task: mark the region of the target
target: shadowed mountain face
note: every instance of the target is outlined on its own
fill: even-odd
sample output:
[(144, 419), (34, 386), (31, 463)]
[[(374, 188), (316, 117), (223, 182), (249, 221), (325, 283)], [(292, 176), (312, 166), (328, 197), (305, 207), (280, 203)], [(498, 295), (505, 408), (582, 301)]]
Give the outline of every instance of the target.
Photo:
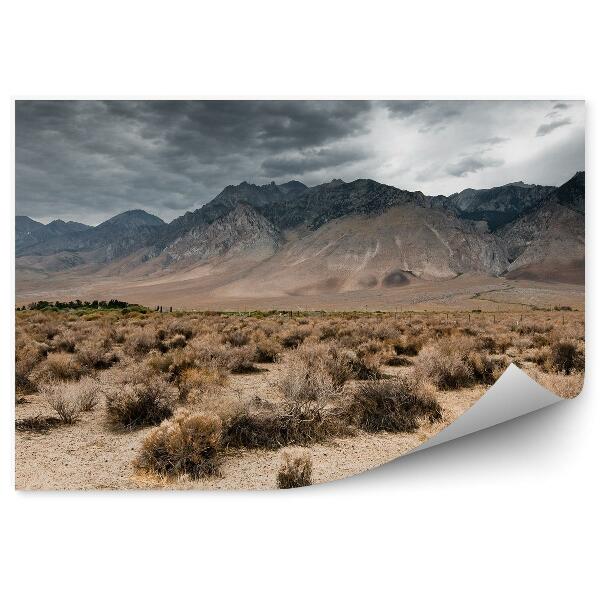
[(26, 216), (16, 216), (15, 221), (15, 231), (16, 251), (18, 255), (24, 249), (35, 244), (49, 240), (53, 238), (74, 233), (78, 233), (90, 229), (90, 226), (72, 221), (66, 222), (59, 220), (55, 220), (48, 224), (44, 225)]
[(83, 226), (77, 223), (75, 228), (64, 223), (60, 228), (62, 232), (43, 238), (36, 238), (35, 242), (21, 247), (17, 247), (17, 256), (49, 256), (60, 253), (67, 253), (78, 254), (77, 264), (84, 262), (103, 263), (128, 254), (153, 243), (160, 231), (165, 225), (162, 220), (141, 210), (131, 210), (115, 216), (95, 227)]
[(460, 218), (486, 222), (490, 230), (493, 231), (515, 219), (521, 214), (537, 204), (556, 188), (549, 186), (530, 185), (521, 182), (507, 184), (496, 188), (477, 190), (469, 188), (448, 197), (439, 196), (431, 199), (430, 205), (445, 208), (453, 212)]
[(580, 281), (583, 263), (585, 174), (579, 173), (561, 187), (530, 185), (518, 182), (486, 190), (466, 190), (448, 197), (428, 197), (419, 192), (409, 192), (366, 179), (348, 183), (338, 180), (309, 188), (297, 181), (259, 186), (245, 182), (227, 187), (209, 203), (168, 223), (141, 210), (127, 211), (95, 227), (57, 221), (45, 226), (25, 217), (17, 217), (17, 269), (60, 270), (92, 269), (99, 277), (117, 272), (122, 276), (180, 277), (201, 282), (204, 289), (222, 295), (305, 294), (406, 286), (418, 279), (430, 280), (451, 278), (466, 273), (575, 282)]

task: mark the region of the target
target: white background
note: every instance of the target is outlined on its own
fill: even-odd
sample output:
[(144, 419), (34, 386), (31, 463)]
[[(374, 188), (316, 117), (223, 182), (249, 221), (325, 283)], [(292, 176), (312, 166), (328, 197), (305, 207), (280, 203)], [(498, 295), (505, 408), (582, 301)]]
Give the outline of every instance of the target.
[[(160, 598), (187, 592), (191, 597), (296, 598), (318, 597), (483, 598), (598, 598), (598, 578), (600, 403), (598, 377), (598, 275), (588, 267), (599, 264), (596, 145), (599, 108), (597, 15), (592, 14), (593, 3), (571, 2), (351, 2), (177, 2), (134, 1), (72, 2), (4, 2), (0, 17), (2, 194), (2, 340), (1, 569), (0, 585), (7, 598)], [(351, 480), (288, 493), (17, 493), (13, 491), (13, 356), (13, 174), (12, 98), (42, 97), (453, 98), (583, 98), (587, 100), (587, 190), (588, 244), (587, 381), (584, 396), (499, 427), (399, 461)]]

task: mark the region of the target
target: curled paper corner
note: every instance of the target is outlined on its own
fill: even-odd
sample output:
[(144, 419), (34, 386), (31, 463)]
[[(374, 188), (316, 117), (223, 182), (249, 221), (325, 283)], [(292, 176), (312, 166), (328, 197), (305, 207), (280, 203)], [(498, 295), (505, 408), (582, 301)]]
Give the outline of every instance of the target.
[(471, 408), (444, 429), (421, 445), (408, 452), (407, 455), (465, 436), (516, 418), (523, 415), (549, 406), (563, 399), (540, 385), (516, 365), (511, 364), (495, 383)]

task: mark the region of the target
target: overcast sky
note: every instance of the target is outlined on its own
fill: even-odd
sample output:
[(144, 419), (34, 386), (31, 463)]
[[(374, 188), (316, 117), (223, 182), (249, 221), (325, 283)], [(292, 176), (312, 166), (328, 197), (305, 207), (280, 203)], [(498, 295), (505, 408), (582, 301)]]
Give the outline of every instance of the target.
[(453, 193), (469, 187), (486, 188), (517, 181), (558, 186), (584, 167), (584, 102), (556, 101), (89, 101), (16, 101), (16, 213), (44, 222), (58, 218), (96, 224), (127, 209), (142, 208), (168, 221), (209, 201), (227, 185), (246, 181), (259, 184), (297, 179), (311, 186), (339, 177), (347, 181), (364, 178), (431, 195)]

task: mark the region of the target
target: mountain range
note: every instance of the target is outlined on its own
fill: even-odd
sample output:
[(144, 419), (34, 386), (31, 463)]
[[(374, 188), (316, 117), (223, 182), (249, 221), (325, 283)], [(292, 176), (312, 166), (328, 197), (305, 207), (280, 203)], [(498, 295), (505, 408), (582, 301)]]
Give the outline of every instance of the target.
[(168, 223), (142, 210), (129, 210), (93, 227), (78, 223), (57, 220), (45, 225), (22, 215), (16, 218), (16, 241), (17, 273), (76, 273), (99, 276), (171, 278), (175, 282), (194, 281), (199, 292), (222, 296), (241, 296), (314, 294), (406, 286), (417, 280), (449, 279), (468, 273), (553, 282), (584, 283), (585, 174), (581, 171), (560, 187), (534, 185), (517, 182), (485, 190), (467, 189), (449, 196), (425, 196), (363, 178), (349, 183), (337, 179), (310, 188), (298, 181), (258, 186), (245, 182), (227, 187), (209, 203)]

